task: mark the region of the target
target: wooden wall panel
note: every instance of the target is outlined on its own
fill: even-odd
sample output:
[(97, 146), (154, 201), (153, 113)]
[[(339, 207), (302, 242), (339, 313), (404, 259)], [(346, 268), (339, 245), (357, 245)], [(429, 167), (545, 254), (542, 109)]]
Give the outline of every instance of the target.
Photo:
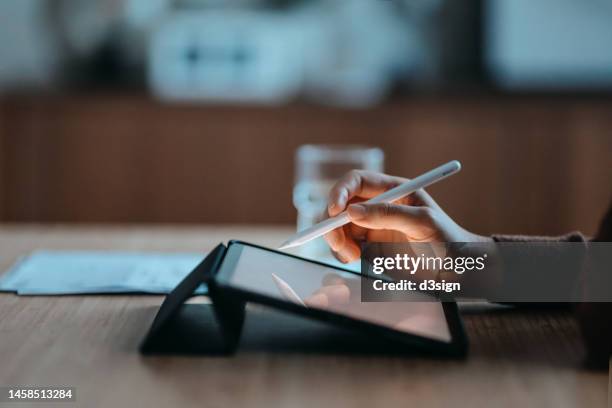
[(612, 123), (608, 113), (612, 104), (600, 98), (574, 101), (519, 98), (469, 97), (444, 99), (420, 98), (390, 103), (370, 111), (346, 111), (298, 104), (280, 108), (168, 106), (137, 95), (102, 95), (10, 99), (7, 110), (6, 173), (5, 219), (16, 221), (70, 222), (288, 223), (296, 218), (291, 201), (294, 150), (303, 143), (345, 143), (377, 145), (386, 151), (388, 172), (410, 176), (454, 157), (463, 161), (464, 171), (452, 181), (433, 186), (430, 190), (451, 215), (471, 229), (482, 232), (516, 232), (553, 234), (576, 228), (592, 233), (612, 191)]
[(5, 170), (5, 159), (4, 161), (5, 152), (4, 143), (6, 130), (5, 127), (6, 123), (5, 116), (5, 105), (4, 101), (0, 98), (0, 220), (3, 220), (5, 217), (4, 211), (5, 197), (5, 176), (4, 178)]
[(563, 217), (570, 225), (584, 225), (583, 229), (595, 232), (599, 226), (599, 219), (589, 215), (594, 214), (603, 214), (612, 204), (612, 116), (610, 108), (601, 106), (594, 109), (576, 108), (572, 114), (571, 127), (570, 133), (581, 137), (570, 137), (568, 148), (571, 157), (568, 173), (568, 202), (573, 203), (569, 207)]

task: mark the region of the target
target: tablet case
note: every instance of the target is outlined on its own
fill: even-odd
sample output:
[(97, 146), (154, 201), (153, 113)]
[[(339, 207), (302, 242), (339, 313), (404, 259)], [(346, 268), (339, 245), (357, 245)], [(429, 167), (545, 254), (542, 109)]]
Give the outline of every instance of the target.
[[(228, 248), (220, 243), (165, 299), (140, 347), (141, 354), (231, 355), (236, 351), (245, 322), (246, 302), (236, 295), (231, 295), (211, 284), (223, 260)], [(379, 339), (380, 344), (369, 336), (366, 342), (372, 347), (397, 353), (407, 350), (406, 346), (390, 340)], [(187, 303), (192, 297), (197, 296), (196, 291), (202, 284), (207, 285), (210, 304), (199, 304)], [(350, 343), (354, 342), (359, 335), (359, 331), (352, 333)], [(465, 352), (461, 351), (457, 356), (463, 356)]]
[(200, 285), (209, 283), (220, 264), (227, 249), (224, 245), (220, 244), (167, 296), (159, 310), (149, 331), (140, 348), (142, 354), (159, 354), (163, 353), (184, 354), (231, 354), (236, 350), (245, 316), (245, 302), (227, 296), (216, 291), (213, 286), (209, 286), (209, 294), (212, 304), (190, 304), (186, 302), (195, 295), (195, 291)]
[[(208, 287), (211, 304), (192, 304), (186, 303), (194, 294), (201, 284), (208, 284), (213, 277), (222, 261), (227, 248), (223, 245), (219, 245), (168, 295), (159, 310), (149, 331), (141, 345), (140, 350), (144, 355), (168, 354), (221, 356), (233, 354), (237, 349), (245, 320), (245, 303), (216, 290), (214, 284)], [(381, 339), (373, 339), (368, 335), (343, 328), (333, 327), (321, 322), (306, 318), (292, 317), (281, 312), (258, 316), (252, 323), (258, 332), (267, 329), (274, 334), (274, 338), (269, 341), (258, 336), (256, 341), (247, 341), (246, 347), (258, 349), (264, 343), (285, 351), (300, 347), (300, 351), (317, 350), (338, 353), (378, 353), (411, 354), (409, 350), (403, 345)], [(297, 324), (301, 330), (293, 330)], [(282, 331), (283, 326), (292, 329)]]

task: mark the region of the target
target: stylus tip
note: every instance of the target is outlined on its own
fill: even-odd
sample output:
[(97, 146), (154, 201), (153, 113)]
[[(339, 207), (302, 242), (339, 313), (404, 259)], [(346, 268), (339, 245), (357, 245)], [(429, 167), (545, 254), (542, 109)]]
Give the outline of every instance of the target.
[(299, 246), (299, 243), (296, 243), (292, 240), (288, 240), (281, 244), (278, 248), (279, 250), (283, 250)]

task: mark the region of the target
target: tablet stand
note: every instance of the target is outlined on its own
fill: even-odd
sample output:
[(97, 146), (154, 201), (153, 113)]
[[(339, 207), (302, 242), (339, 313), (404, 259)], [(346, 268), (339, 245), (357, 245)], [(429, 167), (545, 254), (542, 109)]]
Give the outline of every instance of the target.
[(181, 354), (225, 355), (234, 353), (237, 348), (245, 316), (245, 302), (227, 296), (214, 290), (214, 285), (209, 285), (209, 295), (213, 304), (189, 304), (185, 302), (196, 295), (196, 290), (203, 284), (207, 284), (211, 280), (220, 264), (227, 249), (224, 245), (220, 244), (166, 297), (151, 327), (140, 348), (142, 354), (162, 354), (166, 353)]
[[(221, 355), (233, 354), (237, 348), (245, 321), (247, 296), (243, 296), (239, 290), (229, 290), (216, 282), (217, 274), (228, 248), (220, 244), (166, 297), (155, 318), (151, 327), (140, 348), (142, 354), (180, 354)], [(364, 338), (370, 350), (389, 351), (393, 348), (401, 350), (408, 348), (447, 356), (464, 357), (467, 350), (467, 345), (456, 303), (449, 302), (443, 303), (444, 312), (453, 338), (451, 343), (447, 343), (413, 335), (386, 331), (375, 326), (369, 326), (366, 322), (354, 321), (347, 318), (333, 315), (321, 315), (322, 311), (312, 310), (311, 315), (306, 316), (305, 310), (289, 303), (284, 307), (263, 301), (259, 304), (288, 312), (293, 312), (305, 318), (343, 329), (344, 334), (352, 333), (348, 344), (354, 344), (356, 334)], [(203, 284), (208, 286), (208, 294), (212, 304), (197, 304), (187, 301), (197, 295), (197, 289)], [(295, 336), (295, 326), (288, 335), (277, 336), (279, 340), (288, 342), (294, 345), (305, 336)], [(317, 345), (332, 333), (326, 330), (326, 335), (314, 333)], [(256, 245), (232, 241), (238, 245)], [(312, 326), (306, 330), (309, 334), (313, 332)], [(292, 255), (279, 253), (284, 256), (293, 257)], [(279, 335), (276, 327), (272, 331)], [(246, 331), (253, 328), (251, 324)], [(253, 298), (253, 303), (259, 303)]]

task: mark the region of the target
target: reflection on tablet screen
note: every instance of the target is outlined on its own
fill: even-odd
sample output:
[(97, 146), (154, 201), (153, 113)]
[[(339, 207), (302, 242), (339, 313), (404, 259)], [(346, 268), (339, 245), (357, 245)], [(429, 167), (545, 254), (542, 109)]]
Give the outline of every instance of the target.
[(341, 272), (333, 268), (279, 255), (262, 249), (246, 246), (239, 248), (231, 246), (229, 251), (243, 249), (229, 282), (231, 286), (251, 292), (283, 300), (306, 307), (322, 309), (357, 319), (366, 321), (400, 331), (450, 343), (452, 339), (446, 320), (442, 304), (436, 301), (412, 302), (360, 302), (360, 288), (361, 278), (357, 275)]

